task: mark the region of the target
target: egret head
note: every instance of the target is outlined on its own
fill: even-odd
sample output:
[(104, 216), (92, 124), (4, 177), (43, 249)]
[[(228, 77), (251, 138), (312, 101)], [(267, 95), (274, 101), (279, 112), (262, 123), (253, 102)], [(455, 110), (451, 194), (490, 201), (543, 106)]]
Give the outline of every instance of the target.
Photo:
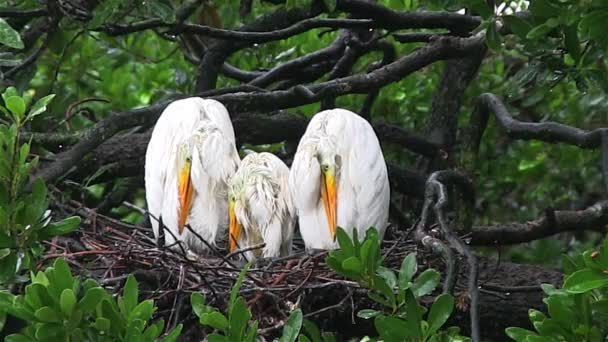
[(332, 140), (327, 138), (322, 138), (319, 142), (317, 152), (317, 158), (321, 168), (321, 182), (320, 186), (321, 192), (321, 198), (323, 202), (328, 222), (331, 237), (335, 240), (336, 236), (337, 218), (337, 186), (340, 170), (340, 157), (337, 153), (336, 147)]
[(186, 142), (178, 145), (177, 156), (178, 183), (178, 196), (179, 200), (178, 215), (178, 233), (181, 235), (192, 206), (192, 202), (194, 193), (194, 190), (191, 178), (192, 154), (191, 144)]

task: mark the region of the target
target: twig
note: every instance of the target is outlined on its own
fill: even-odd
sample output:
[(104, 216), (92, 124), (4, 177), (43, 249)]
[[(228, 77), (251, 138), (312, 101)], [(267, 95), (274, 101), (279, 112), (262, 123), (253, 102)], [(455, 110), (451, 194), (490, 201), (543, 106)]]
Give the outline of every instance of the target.
[(244, 248), (239, 249), (226, 255), (226, 259), (228, 259), (234, 256), (246, 253), (246, 252), (250, 251), (264, 248), (267, 245), (264, 243), (260, 243), (262, 244), (259, 244), (251, 246)]

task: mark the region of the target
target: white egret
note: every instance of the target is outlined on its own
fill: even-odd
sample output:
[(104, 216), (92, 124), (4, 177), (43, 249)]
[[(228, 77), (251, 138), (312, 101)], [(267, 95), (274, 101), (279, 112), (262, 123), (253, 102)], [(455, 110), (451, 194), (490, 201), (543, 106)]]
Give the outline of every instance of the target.
[[(240, 160), (236, 149), (234, 132), (227, 109), (219, 101), (193, 97), (175, 101), (168, 105), (156, 123), (146, 152), (145, 175), (146, 197), (149, 211), (154, 217), (161, 218), (163, 223), (177, 239), (186, 243), (187, 247), (198, 252), (204, 251), (206, 247), (196, 236), (183, 228), (188, 224), (209, 243), (215, 244), (217, 236), (226, 237), (227, 219), (227, 183), (237, 170)], [(159, 222), (151, 217), (154, 234), (158, 240), (159, 232)], [(176, 242), (171, 233), (165, 232), (165, 244), (172, 245)]]
[(387, 227), (390, 195), (389, 183), (386, 165), (377, 136), (368, 122), (353, 112), (343, 109), (334, 109), (320, 112), (313, 117), (300, 141), (291, 167), (289, 183), (294, 203), (299, 219), (300, 232), (307, 249), (334, 249), (338, 247), (336, 240), (336, 228), (341, 226), (351, 237), (353, 229), (357, 229), (358, 237), (363, 239), (368, 228), (374, 226), (378, 231), (381, 240)]
[(288, 255), (291, 251), (292, 238), (295, 225), (295, 215), (288, 184), (289, 174), (289, 168), (277, 157), (270, 153), (264, 152), (248, 154), (243, 160), (237, 172), (230, 182), (229, 191), (229, 243), (231, 253), (238, 247), (242, 249), (266, 243), (264, 248), (244, 252), (245, 256), (249, 261), (261, 257), (275, 257)]

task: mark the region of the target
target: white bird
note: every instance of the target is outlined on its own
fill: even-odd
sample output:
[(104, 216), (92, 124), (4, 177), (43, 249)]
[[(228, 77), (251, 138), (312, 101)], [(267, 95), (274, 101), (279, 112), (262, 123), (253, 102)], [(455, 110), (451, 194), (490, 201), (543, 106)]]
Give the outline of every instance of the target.
[(299, 221), (300, 232), (307, 249), (334, 249), (338, 247), (336, 240), (336, 228), (341, 226), (351, 237), (353, 229), (357, 229), (358, 237), (363, 240), (368, 229), (375, 226), (382, 240), (387, 225), (390, 196), (390, 190), (387, 169), (377, 136), (368, 122), (353, 112), (343, 109), (334, 109), (320, 112), (313, 117), (300, 141), (291, 167), (289, 184)]
[(248, 154), (243, 160), (237, 172), (230, 182), (229, 191), (229, 227), (230, 251), (233, 252), (237, 246), (241, 249), (258, 245), (265, 243), (264, 248), (248, 251), (244, 253), (247, 260), (252, 260), (261, 257), (272, 257), (285, 256), (290, 254), (295, 221), (295, 215), (288, 184), (289, 174), (289, 168), (277, 157), (271, 153), (264, 152)]
[[(146, 152), (145, 173), (146, 198), (149, 212), (153, 217), (160, 218), (171, 233), (165, 231), (165, 244), (175, 245), (175, 238), (186, 243), (186, 247), (197, 252), (203, 252), (207, 246), (188, 230), (184, 231), (184, 226), (188, 224), (209, 243), (215, 245), (217, 236), (227, 237), (227, 183), (237, 170), (240, 160), (236, 148), (234, 132), (227, 109), (218, 101), (193, 97), (175, 101), (168, 105), (156, 123)], [(159, 233), (159, 222), (151, 216), (151, 221), (155, 237), (158, 241)]]

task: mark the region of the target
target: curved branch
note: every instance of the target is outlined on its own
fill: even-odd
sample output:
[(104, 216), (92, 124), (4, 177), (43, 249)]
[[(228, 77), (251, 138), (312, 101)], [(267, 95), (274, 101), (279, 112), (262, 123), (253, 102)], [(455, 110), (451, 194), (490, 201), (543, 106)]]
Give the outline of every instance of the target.
[(498, 123), (510, 138), (524, 140), (538, 140), (550, 143), (563, 143), (576, 146), (587, 149), (596, 149), (600, 147), (602, 142), (602, 133), (607, 128), (600, 128), (590, 131), (585, 130), (562, 124), (553, 122), (546, 122), (538, 123), (518, 121), (512, 117), (502, 100), (496, 95), (489, 93), (485, 93), (479, 96), (477, 106), (470, 121), (478, 122), (479, 130), (473, 140), (479, 142), (484, 133), (490, 111), (494, 113)]
[(459, 34), (466, 34), (481, 24), (481, 18), (450, 12), (443, 12), (439, 11), (435, 12), (422, 11), (412, 12), (402, 12), (394, 11), (376, 3), (363, 0), (340, 0), (337, 5), (337, 9), (358, 15), (365, 18), (370, 18), (382, 22), (383, 27), (389, 29), (420, 28), (437, 29), (444, 28)]
[(500, 224), (489, 226), (479, 226), (473, 227), (471, 235), (471, 244), (476, 245), (509, 245), (527, 242), (543, 238), (560, 233), (571, 231), (580, 231), (589, 230), (605, 232), (608, 221), (608, 201), (602, 201), (591, 206), (583, 210), (574, 210), (552, 211), (535, 220), (519, 223)]

